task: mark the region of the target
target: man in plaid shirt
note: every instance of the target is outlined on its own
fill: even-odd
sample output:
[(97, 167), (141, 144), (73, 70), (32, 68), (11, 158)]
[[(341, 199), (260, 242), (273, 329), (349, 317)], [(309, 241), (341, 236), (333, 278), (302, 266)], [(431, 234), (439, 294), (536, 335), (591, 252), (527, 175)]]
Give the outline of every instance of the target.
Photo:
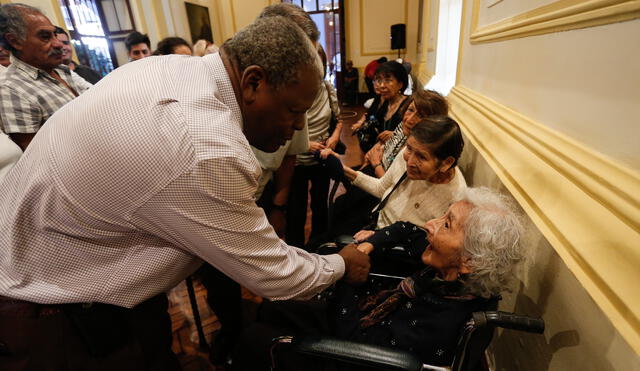
[(0, 43), (11, 52), (11, 64), (0, 80), (0, 122), (5, 133), (24, 150), (29, 144), (36, 133), (49, 117), (60, 108), (86, 90), (92, 85), (62, 64), (63, 46), (55, 34), (55, 28), (48, 18), (35, 8), (21, 4), (7, 4), (2, 6), (2, 20), (0, 24)]

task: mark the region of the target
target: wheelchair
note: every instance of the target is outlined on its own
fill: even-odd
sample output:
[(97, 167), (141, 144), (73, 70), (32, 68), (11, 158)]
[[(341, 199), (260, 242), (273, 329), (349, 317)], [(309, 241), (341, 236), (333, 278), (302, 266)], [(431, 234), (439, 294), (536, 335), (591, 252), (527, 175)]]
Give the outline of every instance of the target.
[[(482, 371), (487, 369), (486, 365), (485, 352), (491, 341), (496, 328), (501, 328), (543, 334), (545, 326), (543, 319), (510, 313), (496, 310), (501, 296), (490, 299), (485, 311), (473, 312), (471, 316), (460, 330), (452, 364), (447, 366), (424, 365), (419, 356), (409, 351), (375, 345), (367, 344), (325, 336), (308, 336), (304, 337), (282, 336), (273, 339), (271, 349), (271, 370), (276, 371), (286, 371), (283, 367), (278, 366), (277, 357), (278, 352), (292, 352), (304, 356), (308, 356), (310, 360), (321, 359), (333, 361), (334, 364), (343, 365), (340, 369), (351, 370), (351, 366), (377, 370), (422, 371), (420, 370), (445, 371)], [(405, 277), (379, 273), (369, 273), (370, 279), (394, 280), (398, 282)], [(402, 246), (397, 246), (396, 251), (404, 250)], [(349, 241), (343, 239), (342, 243)]]
[[(485, 351), (492, 339), (496, 328), (501, 328), (543, 334), (545, 326), (543, 318), (536, 318), (495, 310), (501, 297), (495, 297), (487, 306), (492, 310), (474, 312), (460, 331), (452, 364), (448, 366), (439, 366), (423, 364), (419, 356), (409, 351), (375, 345), (367, 344), (325, 336), (308, 336), (304, 337), (282, 336), (273, 339), (271, 350), (271, 370), (276, 371), (286, 371), (278, 365), (276, 354), (280, 352), (292, 352), (305, 356), (309, 356), (309, 360), (318, 359), (332, 360), (334, 364), (345, 365), (342, 369), (352, 369), (348, 366), (354, 366), (376, 370), (420, 371), (424, 370), (441, 371), (480, 371), (486, 369), (485, 360)], [(404, 278), (384, 274), (370, 273), (370, 277), (388, 280), (400, 280)]]

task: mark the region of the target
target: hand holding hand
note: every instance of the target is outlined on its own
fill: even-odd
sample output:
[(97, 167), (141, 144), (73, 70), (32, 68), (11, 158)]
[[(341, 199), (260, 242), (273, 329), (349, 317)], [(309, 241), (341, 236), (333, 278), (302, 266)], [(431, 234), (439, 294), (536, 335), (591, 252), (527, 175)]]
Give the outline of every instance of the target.
[(370, 243), (368, 242), (363, 242), (365, 243), (358, 244), (357, 247), (358, 250), (368, 255), (374, 250), (374, 246)]
[(366, 282), (370, 267), (370, 259), (368, 255), (358, 250), (355, 244), (349, 244), (342, 249), (338, 254), (344, 259), (345, 265), (345, 273), (343, 279), (349, 284), (357, 285)]

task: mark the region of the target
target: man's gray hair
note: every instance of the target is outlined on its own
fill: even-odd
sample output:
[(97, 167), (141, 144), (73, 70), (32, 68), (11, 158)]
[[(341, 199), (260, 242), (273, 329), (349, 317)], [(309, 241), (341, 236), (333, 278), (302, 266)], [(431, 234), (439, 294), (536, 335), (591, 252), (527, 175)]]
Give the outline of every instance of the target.
[[(318, 69), (318, 55), (311, 42), (299, 27), (293, 22), (281, 16), (274, 16), (257, 19), (254, 23), (241, 30), (232, 38), (226, 41), (223, 45), (224, 50), (237, 61), (241, 73), (248, 67), (254, 65), (260, 66), (265, 70), (267, 82), (277, 88), (296, 82), (298, 77), (298, 72), (302, 66), (307, 65), (312, 66)], [(318, 76), (321, 76), (322, 70), (317, 70)]]
[(464, 224), (465, 238), (462, 256), (469, 259), (468, 263), (472, 271), (468, 280), (468, 284), (472, 292), (485, 297), (494, 296), (505, 290), (517, 263), (524, 259), (525, 253), (524, 245), (522, 241), (523, 227), (519, 216), (510, 200), (506, 197), (483, 187), (478, 188), (467, 188), (459, 193), (456, 200), (470, 203), (473, 207), (466, 219)]
[(288, 3), (277, 3), (268, 6), (263, 9), (258, 18), (261, 18), (275, 16), (282, 16), (292, 21), (298, 25), (314, 44), (319, 40), (320, 33), (315, 23), (311, 18), (308, 13), (298, 6)]
[(16, 52), (15, 48), (6, 40), (5, 35), (10, 33), (14, 35), (19, 39), (23, 41), (26, 39), (27, 31), (27, 25), (24, 18), (25, 14), (36, 13), (42, 14), (40, 10), (34, 7), (25, 4), (17, 3), (10, 4), (5, 4), (0, 6), (0, 45), (13, 53)]

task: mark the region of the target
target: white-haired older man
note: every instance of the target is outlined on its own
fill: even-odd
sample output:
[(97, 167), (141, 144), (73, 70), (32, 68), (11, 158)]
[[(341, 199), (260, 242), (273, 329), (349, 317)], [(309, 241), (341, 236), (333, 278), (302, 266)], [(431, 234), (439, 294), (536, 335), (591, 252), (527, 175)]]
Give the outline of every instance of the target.
[[(281, 16), (257, 20), (223, 44), (220, 53), (198, 58), (175, 56), (148, 58), (123, 66), (102, 79), (101, 83), (55, 113), (34, 139), (21, 160), (0, 185), (0, 203), (13, 205), (0, 211), (0, 319), (0, 337), (11, 351), (10, 357), (0, 357), (0, 369), (20, 369), (19, 358), (26, 353), (35, 367), (62, 369), (73, 363), (89, 369), (122, 369), (125, 365), (135, 369), (177, 369), (171, 350), (165, 292), (193, 272), (205, 260), (256, 294), (273, 299), (308, 298), (344, 276), (347, 281), (363, 282), (368, 271), (368, 256), (352, 248), (335, 255), (319, 256), (288, 246), (278, 238), (253, 199), (261, 169), (249, 145), (265, 151), (274, 151), (304, 125), (304, 115), (314, 100), (320, 84), (314, 47), (298, 26)], [(38, 313), (36, 319), (10, 315), (16, 307), (20, 313)]]

